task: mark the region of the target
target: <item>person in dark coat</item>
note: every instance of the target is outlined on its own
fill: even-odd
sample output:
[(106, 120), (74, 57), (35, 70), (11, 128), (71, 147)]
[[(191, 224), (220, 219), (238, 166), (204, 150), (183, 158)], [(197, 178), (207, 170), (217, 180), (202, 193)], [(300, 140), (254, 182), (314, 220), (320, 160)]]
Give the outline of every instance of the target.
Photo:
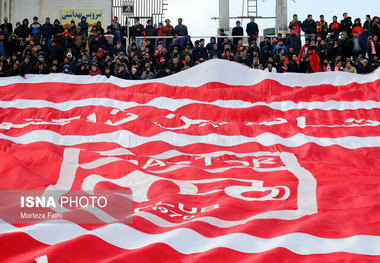
[(358, 73), (363, 75), (364, 74), (368, 74), (373, 72), (374, 70), (371, 65), (368, 65), (368, 60), (366, 59), (364, 59), (362, 65), (359, 67), (358, 72)]
[(301, 45), (301, 39), (299, 35), (297, 35), (294, 28), (293, 29), (292, 27), (291, 32), (287, 37), (286, 42), (287, 48), (291, 49), (291, 48), (298, 54), (300, 51), (302, 46)]
[(140, 22), (139, 18), (135, 17), (134, 20), (134, 25), (135, 26), (131, 27), (130, 33), (130, 37), (135, 38), (136, 38), (136, 43), (139, 45), (141, 45), (143, 41), (142, 39), (137, 38), (135, 37), (139, 37), (143, 36), (144, 26), (140, 24)]
[(33, 70), (33, 65), (30, 61), (29, 55), (24, 58), (24, 62), (21, 63), (20, 68), (20, 76), (26, 79), (26, 74), (31, 74)]
[(50, 23), (50, 19), (51, 18), (47, 17), (44, 24), (42, 25), (41, 30), (41, 34), (43, 38), (47, 43), (47, 44), (50, 48), (51, 44), (51, 41), (54, 34), (54, 26)]
[(380, 37), (380, 26), (379, 22), (380, 18), (376, 16), (376, 17), (373, 18), (372, 33), (375, 37), (375, 34), (379, 39)]
[(249, 23), (247, 24), (246, 28), (246, 32), (249, 37), (249, 43), (253, 42), (251, 41), (256, 41), (257, 37), (258, 39), (259, 32), (259, 28), (257, 24), (256, 22), (255, 24), (255, 18), (253, 17), (251, 17), (251, 19)]
[(202, 60), (207, 60), (208, 58), (208, 53), (206, 47), (204, 46), (205, 42), (205, 40), (204, 39), (200, 39), (199, 44), (198, 46), (194, 47), (193, 54), (195, 58), (195, 60), (204, 59)]
[(56, 40), (53, 39), (47, 53), (47, 57), (50, 58), (50, 61), (57, 60), (60, 62), (62, 62), (63, 52), (62, 47), (57, 45)]
[(300, 33), (302, 25), (300, 21), (298, 19), (298, 15), (296, 14), (293, 15), (293, 19), (289, 24), (289, 28), (291, 31), (294, 27), (296, 35), (300, 35)]
[(213, 51), (214, 47), (214, 46), (216, 43), (216, 39), (215, 37), (211, 37), (210, 40), (210, 41), (206, 46), (206, 48), (208, 51), (209, 52)]
[(29, 24), (29, 22), (27, 18), (25, 18), (20, 26), (18, 26), (18, 28), (16, 23), (16, 28), (14, 32), (18, 37), (23, 39), (25, 41), (26, 38), (29, 37), (30, 33)]
[(6, 17), (5, 16), (3, 20), (4, 22), (4, 23), (0, 25), (0, 29), (1, 27), (2, 31), (7, 32), (9, 38), (10, 34), (11, 36), (13, 32), (13, 27), (11, 23), (8, 22), (8, 18)]
[(152, 25), (152, 21), (148, 19), (147, 24), (145, 28), (145, 31), (146, 39), (152, 41), (150, 42), (154, 42), (154, 39), (148, 37), (150, 36), (154, 36), (155, 27)]
[(373, 24), (371, 18), (371, 16), (370, 15), (366, 15), (366, 21), (364, 22), (363, 29), (363, 31), (365, 27), (366, 28), (368, 33), (372, 33), (372, 28)]
[(343, 20), (341, 20), (341, 27), (342, 31), (346, 31), (349, 38), (351, 38), (351, 29), (353, 24), (352, 23), (352, 18), (348, 16), (349, 15), (345, 12), (343, 15)]
[(184, 36), (186, 37), (181, 37), (176, 39), (173, 43), (173, 47), (178, 47), (180, 52), (181, 51), (182, 51), (186, 49), (186, 42), (189, 41), (190, 41), (191, 37), (188, 35)]
[(302, 29), (305, 33), (305, 39), (315, 40), (316, 36), (316, 23), (313, 19), (312, 15), (310, 14), (309, 13), (307, 20), (306, 18), (302, 24)]
[(175, 28), (175, 33), (179, 36), (186, 36), (188, 35), (188, 31), (187, 26), (183, 25), (183, 21), (182, 18), (179, 18), (178, 20), (178, 24)]
[(81, 21), (82, 22), (78, 23), (78, 27), (82, 28), (81, 29), (81, 33), (85, 34), (86, 38), (88, 35), (88, 31), (89, 25), (86, 21), (86, 17), (84, 16), (81, 17)]
[(55, 19), (54, 24), (54, 38), (57, 40), (57, 44), (60, 45), (61, 45), (61, 35), (64, 31), (64, 29), (62, 25), (61, 25), (59, 20), (57, 19)]
[(330, 23), (329, 28), (329, 32), (335, 31), (334, 32), (336, 36), (339, 36), (339, 32), (340, 34), (342, 27), (341, 29), (341, 25), (337, 20), (337, 16), (333, 16), (333, 21), (334, 22)]
[[(236, 27), (233, 28), (232, 32), (232, 36), (243, 36), (244, 34), (243, 28), (239, 25), (241, 25), (240, 21), (237, 21), (236, 23)], [(238, 41), (243, 39), (241, 38), (233, 38), (233, 41), (234, 45), (238, 45)]]

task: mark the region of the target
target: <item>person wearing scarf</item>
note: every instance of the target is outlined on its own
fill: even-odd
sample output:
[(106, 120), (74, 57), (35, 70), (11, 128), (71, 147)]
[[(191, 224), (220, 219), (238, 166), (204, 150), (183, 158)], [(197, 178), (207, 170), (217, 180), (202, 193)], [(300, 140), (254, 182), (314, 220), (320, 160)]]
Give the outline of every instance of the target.
[(334, 34), (338, 36), (341, 30), (341, 25), (342, 24), (338, 23), (337, 18), (337, 16), (333, 16), (333, 21), (329, 26), (329, 30), (330, 32), (334, 31), (336, 33)]
[(332, 71), (331, 68), (330, 64), (329, 64), (327, 59), (324, 59), (322, 66), (323, 73), (324, 72)]
[(293, 15), (293, 20), (290, 22), (289, 27), (290, 30), (294, 28), (295, 30), (296, 35), (300, 35), (300, 30), (302, 25), (300, 21), (298, 19), (298, 15), (296, 14)]
[(373, 35), (376, 35), (379, 39), (380, 35), (380, 32), (379, 17), (374, 17), (373, 22), (373, 27), (372, 31)]
[(320, 21), (317, 22), (317, 32), (319, 36), (321, 36), (322, 39), (325, 40), (327, 36), (328, 32), (328, 25), (326, 21), (324, 19), (324, 15), (320, 15)]

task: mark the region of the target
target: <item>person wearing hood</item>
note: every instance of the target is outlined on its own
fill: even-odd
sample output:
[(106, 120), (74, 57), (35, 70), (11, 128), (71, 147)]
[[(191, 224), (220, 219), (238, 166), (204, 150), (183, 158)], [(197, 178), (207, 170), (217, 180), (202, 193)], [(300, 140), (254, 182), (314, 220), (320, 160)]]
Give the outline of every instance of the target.
[(191, 37), (188, 35), (184, 36), (186, 37), (180, 37), (175, 40), (173, 44), (173, 47), (178, 47), (180, 52), (181, 51), (182, 51), (186, 49), (186, 42), (189, 41), (190, 41)]
[(8, 47), (6, 51), (7, 52), (7, 56), (9, 57), (13, 54), (17, 53), (18, 49), (18, 38), (16, 34), (12, 34), (8, 39)]
[(73, 74), (71, 70), (71, 68), (69, 64), (65, 64), (63, 67), (63, 69), (62, 73), (67, 74)]
[(27, 18), (25, 18), (22, 23), (21, 25), (17, 26), (18, 23), (19, 25), (19, 21), (16, 25), (16, 28), (14, 32), (18, 37), (23, 39), (25, 42), (25, 39), (29, 37), (30, 33), (29, 24), (29, 22)]
[(308, 54), (310, 66), (313, 72), (322, 72), (322, 68), (320, 59), (318, 55), (314, 52), (315, 50), (315, 48), (313, 47), (309, 47), (308, 50)]
[(76, 29), (77, 27), (75, 23), (75, 20), (71, 20), (71, 21), (67, 28), (68, 28), (68, 32), (69, 32), (72, 37), (77, 31)]
[(354, 22), (354, 25), (352, 27), (352, 36), (354, 32), (357, 32), (357, 36), (361, 36), (360, 35), (363, 31), (363, 26), (362, 28), (361, 20), (360, 18), (356, 18)]
[(78, 27), (82, 28), (81, 29), (81, 33), (83, 33), (87, 38), (88, 34), (88, 31), (89, 25), (86, 21), (86, 17), (84, 16), (81, 17), (81, 21), (82, 22), (78, 23)]
[(89, 75), (89, 72), (85, 64), (81, 62), (81, 63), (78, 64), (76, 68), (75, 75)]
[(59, 20), (57, 19), (55, 19), (54, 24), (54, 37), (57, 41), (57, 44), (60, 45), (61, 45), (61, 36), (64, 31), (64, 29), (62, 25), (61, 25)]

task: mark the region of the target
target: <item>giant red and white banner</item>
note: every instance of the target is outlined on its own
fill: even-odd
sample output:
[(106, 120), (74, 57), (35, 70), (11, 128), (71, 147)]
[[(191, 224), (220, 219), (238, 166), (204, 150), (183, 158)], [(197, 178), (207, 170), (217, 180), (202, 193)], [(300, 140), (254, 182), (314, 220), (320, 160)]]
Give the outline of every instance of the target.
[(38, 223), (16, 224), (7, 220), (0, 207), (0, 262), (376, 262), (380, 261), (380, 71), (364, 76), (340, 72), (305, 74), (273, 74), (249, 69), (233, 62), (214, 60), (164, 79), (147, 81), (126, 81), (114, 78), (56, 75), (3, 78), (0, 89), (0, 174), (1, 190), (29, 190), (56, 191), (82, 190), (91, 193), (98, 190), (132, 190), (133, 214), (117, 221), (106, 211), (101, 211), (98, 224), (73, 222), (62, 219), (47, 218)]

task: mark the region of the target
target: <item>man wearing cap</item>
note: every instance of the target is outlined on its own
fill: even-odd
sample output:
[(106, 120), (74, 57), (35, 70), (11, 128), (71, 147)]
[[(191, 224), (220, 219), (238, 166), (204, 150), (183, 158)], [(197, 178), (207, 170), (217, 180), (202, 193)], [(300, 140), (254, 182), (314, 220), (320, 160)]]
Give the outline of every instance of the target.
[[(164, 23), (160, 22), (159, 23), (158, 27), (154, 30), (154, 34), (158, 36), (167, 36), (167, 30), (166, 32), (167, 28), (162, 24)], [(160, 42), (164, 42), (163, 43), (167, 40), (163, 39), (159, 39), (156, 41)]]
[(326, 39), (328, 32), (328, 25), (326, 21), (324, 19), (324, 15), (320, 15), (320, 21), (317, 22), (317, 32), (318, 36), (319, 36), (324, 40)]
[(319, 56), (315, 53), (315, 47), (311, 46), (308, 49), (308, 53), (310, 66), (313, 72), (322, 72), (322, 68), (321, 63)]
[(359, 67), (358, 72), (358, 73), (363, 75), (364, 74), (368, 74), (373, 72), (374, 70), (371, 65), (368, 64), (368, 60), (366, 59), (364, 59), (361, 66)]
[(289, 28), (290, 30), (294, 29), (296, 35), (300, 35), (301, 26), (302, 26), (301, 22), (298, 19), (298, 15), (296, 14), (293, 15), (293, 19), (289, 24)]
[[(232, 36), (243, 36), (244, 34), (243, 28), (239, 25), (241, 25), (240, 21), (236, 21), (236, 27), (233, 28), (232, 32)], [(242, 40), (242, 38), (233, 38), (233, 42), (235, 46), (238, 44), (239, 40)]]
[(41, 29), (42, 25), (38, 22), (38, 17), (35, 16), (33, 19), (33, 22), (30, 26), (30, 30), (31, 38), (32, 36), (35, 40), (36, 44), (40, 44), (41, 38)]
[(259, 32), (259, 28), (257, 24), (255, 22), (255, 18), (253, 17), (251, 17), (250, 21), (247, 25), (246, 28), (246, 32), (249, 37), (249, 43), (253, 42), (251, 41), (256, 41), (257, 37), (258, 39)]

